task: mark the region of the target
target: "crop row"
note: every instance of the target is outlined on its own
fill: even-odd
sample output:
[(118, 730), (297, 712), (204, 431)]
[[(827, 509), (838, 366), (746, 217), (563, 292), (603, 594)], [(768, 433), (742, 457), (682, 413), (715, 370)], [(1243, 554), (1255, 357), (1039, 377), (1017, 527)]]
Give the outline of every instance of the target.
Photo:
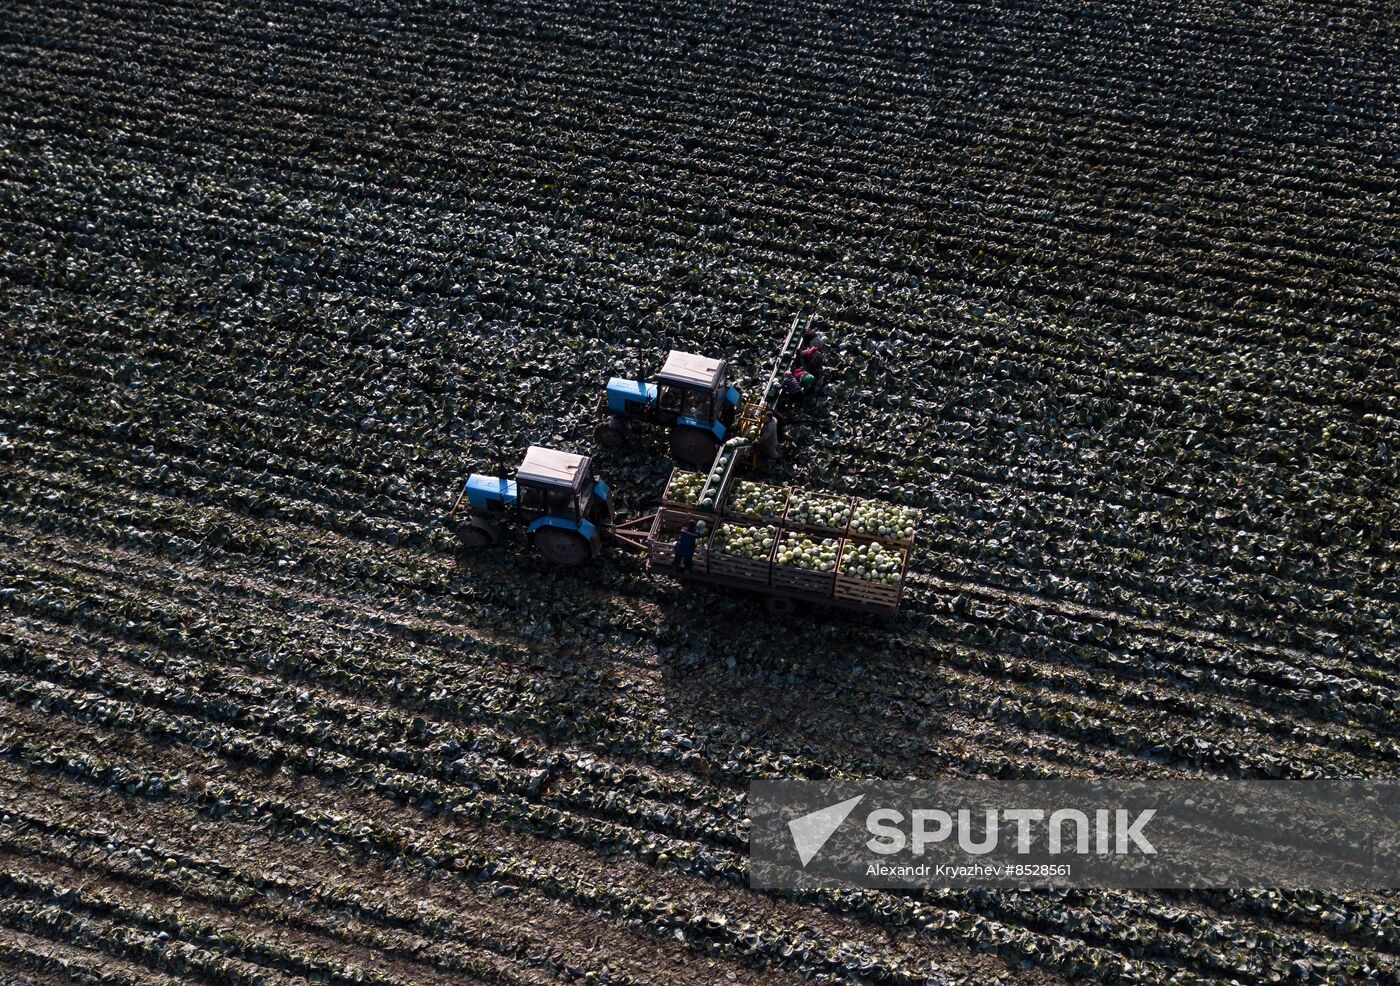
[(88, 590), (85, 594), (89, 596), (93, 595), (92, 594), (90, 590)]
[[(315, 29), (311, 28), (312, 33), (308, 34), (306, 30), (310, 25), (298, 25), (298, 29), (285, 31), (282, 36), (283, 43), (281, 47), (284, 53), (292, 57), (296, 47), (306, 43), (311, 38), (315, 38)], [(590, 96), (596, 99), (602, 94), (597, 91), (597, 87), (601, 80), (595, 73), (589, 81), (594, 85), (580, 85), (575, 81), (575, 91), (586, 98)], [(762, 98), (769, 100), (778, 100), (780, 105), (787, 100), (786, 92), (779, 81), (774, 79), (773, 91), (769, 93), (764, 93)], [(841, 169), (841, 159), (839, 155), (828, 155), (821, 163), (826, 169)], [(532, 127), (530, 135), (532, 143), (548, 136), (551, 132), (549, 128), (541, 127)], [(695, 85), (705, 78), (704, 76), (685, 73), (685, 82), (690, 85)], [(487, 46), (473, 53), (481, 57), (491, 58), (494, 50)], [(344, 64), (347, 70), (358, 61), (351, 56)], [(614, 58), (625, 57), (622, 51), (613, 50), (608, 53)], [(557, 74), (561, 67), (557, 64), (552, 66), (551, 76), (557, 79)], [(879, 102), (872, 102), (871, 112), (880, 114)], [(1234, 129), (1230, 135), (1237, 141), (1241, 138), (1240, 130)], [(105, 24), (107, 35), (113, 34), (113, 24)], [(1022, 71), (1021, 78), (1033, 78), (1035, 73), (1026, 73)], [(767, 76), (772, 79), (772, 65), (769, 63)], [(313, 77), (324, 74), (324, 70), (311, 73)], [(141, 93), (145, 87), (135, 87), (132, 91)], [(569, 133), (572, 128), (565, 127), (560, 129), (565, 133)], [(417, 142), (417, 146), (421, 147), (424, 143), (420, 136)], [(735, 93), (731, 92), (725, 94), (732, 98)], [(188, 29), (188, 23), (182, 23), (181, 26)], [(1329, 153), (1336, 154), (1335, 150), (1329, 148)], [(1104, 153), (1108, 151), (1106, 147), (1099, 152)], [(723, 141), (719, 141), (720, 148), (723, 148)], [(1022, 189), (1022, 198), (1027, 190)], [(517, 122), (511, 121), (513, 125), (518, 126)], [(849, 49), (845, 57), (850, 57)], [(381, 79), (379, 84), (383, 84), (382, 72)], [(887, 121), (886, 125), (890, 125), (891, 121)], [(592, 11), (589, 16), (594, 16)], [(179, 19), (184, 22), (184, 17)], [(850, 148), (850, 143), (845, 145)], [(563, 91), (559, 95), (564, 96)], [(458, 102), (459, 106), (464, 104)], [(352, 88), (355, 83), (351, 83)], [(289, 8), (288, 13), (292, 12)]]
[[(749, 920), (737, 927), (715, 912), (698, 911), (654, 893), (642, 896), (621, 885), (603, 886), (576, 871), (566, 873), (548, 864), (510, 855), (498, 844), (489, 855), (459, 843), (286, 803), (227, 784), (208, 784), (199, 794), (185, 794), (179, 776), (148, 774), (51, 747), (5, 742), (2, 755), (12, 761), (103, 787), (114, 786), (134, 796), (191, 803), (215, 817), (255, 820), (284, 834), (331, 840), (348, 848), (448, 878), (495, 879), (575, 906), (607, 911), (623, 919), (642, 920), (654, 933), (681, 937), (700, 951), (729, 952), (762, 963), (777, 963), (813, 974), (843, 974), (848, 967), (885, 982), (913, 984), (923, 977), (898, 959), (881, 959), (859, 945), (824, 942), (814, 934), (756, 927)], [(1049, 950), (1054, 960), (1076, 969), (1084, 962), (1091, 968), (1122, 967), (1122, 963), (1094, 949), (1040, 940), (1037, 950)], [(1009, 950), (1038, 941), (1034, 935), (984, 921), (980, 923), (987, 944)]]
[[(88, 688), (98, 687), (103, 694), (133, 693), (133, 688), (115, 690), (111, 684), (105, 684), (98, 678), (106, 677), (110, 683), (110, 676), (99, 675), (92, 666), (73, 679), (71, 672), (57, 679), (53, 677), (56, 665), (52, 660), (41, 666), (25, 663), (24, 667), (32, 673), (38, 671), (40, 676), (49, 680), (76, 680)], [(478, 781), (485, 791), (498, 790), (503, 779), (487, 765), (484, 779), (481, 773), (463, 773), (463, 761), (459, 759), (451, 765), (446, 776), (454, 786), (468, 781), (473, 791), (478, 790)], [(1092, 928), (1095, 938), (1112, 938), (1110, 931), (1098, 926), (1105, 923), (1110, 930), (1114, 924), (1100, 913), (1077, 911), (1071, 928), (1083, 933)], [(421, 757), (403, 762), (405, 756), (380, 749), (369, 752), (369, 762), (380, 761), (407, 767), (420, 777), (430, 765), (426, 765)], [(286, 725), (276, 728), (268, 728), (268, 724), (274, 714), (283, 723), (294, 723), (297, 717), (290, 709), (278, 709), (274, 707), (270, 715), (263, 719), (263, 734), (283, 736), (294, 735), (298, 730)], [(1009, 913), (1000, 901), (993, 900), (989, 902), (998, 912), (998, 917), (1022, 921), (1031, 920), (1035, 927), (1045, 920), (1025, 915), (1026, 905), (1020, 905), (1020, 912), (1013, 908)], [(148, 688), (140, 693), (142, 699), (149, 701), (153, 696), (162, 705), (169, 705), (177, 709), (189, 708), (190, 698), (181, 698), (177, 690), (174, 702), (162, 701), (159, 689), (152, 696)], [(571, 800), (569, 791), (552, 785), (550, 797), (545, 800), (547, 804)], [(446, 803), (430, 799), (421, 802), (425, 810), (455, 810), (450, 801)], [(52, 707), (52, 702), (61, 701), (61, 696), (52, 692), (45, 694), (41, 692), (36, 704), (45, 707)], [(355, 747), (363, 748), (375, 742), (375, 738), (369, 730), (361, 728), (356, 732), (367, 737), (363, 742), (356, 738)], [(721, 847), (726, 840), (723, 834), (710, 830), (705, 833), (706, 841), (713, 844), (717, 841)], [(214, 720), (230, 723), (248, 722), (246, 716), (236, 716), (220, 715)], [(333, 749), (339, 744), (326, 742), (323, 735), (309, 737), (314, 745), (328, 746)], [(92, 705), (89, 699), (86, 708), (81, 705), (71, 707), (78, 713), (88, 715), (94, 714)], [(1225, 941), (1233, 937), (1230, 933), (1217, 931), (1213, 942)], [(1164, 955), (1171, 955), (1176, 946), (1172, 944), (1158, 945)], [(527, 786), (523, 782), (520, 786), (521, 792), (528, 791), (537, 792), (538, 783)], [(627, 818), (633, 824), (637, 823), (639, 813), (629, 812)], [(952, 900), (951, 905), (966, 907), (966, 900)], [(1183, 919), (1183, 925), (1195, 927), (1201, 923)], [(267, 752), (267, 756), (278, 757), (277, 750), (273, 748)], [(428, 742), (429, 736), (415, 737), (420, 742)], [(131, 722), (132, 718), (128, 715), (119, 717), (122, 721)], [(1057, 932), (1062, 933), (1066, 929), (1057, 925)], [(428, 768), (429, 775), (437, 773)], [(201, 748), (207, 748), (206, 744), (200, 743)], [(344, 781), (348, 778), (341, 777), (337, 780)], [(1107, 901), (1099, 900), (1100, 906)], [(460, 805), (455, 808), (460, 812)], [(367, 762), (362, 756), (361, 761)]]
[[(1122, 906), (1109, 899), (1093, 901), (1098, 906), (1091, 912), (1069, 906), (1063, 901), (1018, 901), (1012, 912), (1018, 921), (1059, 935), (1070, 933), (1095, 941), (1141, 944), (1141, 939), (1130, 931), (1133, 925), (1132, 904), (1124, 914)], [(1238, 958), (1230, 958), (1237, 935), (1215, 923), (1182, 919), (1176, 924), (1190, 932), (1190, 937), (1178, 939), (1165, 927), (1155, 929), (1156, 950), (1178, 963), (1183, 955), (1191, 955), (1206, 968), (1249, 976), (1275, 967), (1278, 956), (1270, 951), (1279, 947), (1277, 941), (1252, 959), (1242, 952)], [(966, 935), (974, 940), (990, 937), (1008, 947), (1015, 938), (1008, 927), (975, 915), (965, 920), (954, 911), (940, 921), (933, 922), (933, 927)], [(31, 688), (11, 680), (8, 688), (18, 688), (38, 709), (51, 710), (65, 701), (59, 689)], [(100, 703), (90, 703), (80, 714), (83, 719), (123, 723), (126, 729), (141, 722), (143, 717), (120, 713), (114, 708), (104, 709)], [(1358, 965), (1367, 960), (1349, 949), (1333, 951), (1331, 958), (1316, 967), (1318, 974), (1324, 976), (1345, 964)], [(685, 854), (673, 858), (684, 868), (698, 866), (712, 876), (719, 874), (711, 869), (716, 861), (713, 854), (703, 853), (688, 861)], [(425, 810), (455, 812), (452, 800), (423, 802), (421, 794), (409, 800)], [(872, 916), (885, 922), (896, 919), (899, 909), (891, 911), (891, 902), (875, 902)], [(155, 734), (165, 738), (179, 738), (177, 720), (168, 717)], [(1307, 948), (1315, 963), (1327, 955), (1327, 948), (1314, 943)], [(865, 911), (858, 901), (840, 900), (840, 910)], [(253, 752), (245, 745), (244, 752), (234, 753), (235, 761), (250, 756), (259, 759), (269, 754)], [(984, 906), (990, 904), (992, 912), (1002, 909), (999, 900), (988, 898), (981, 901)], [(1066, 955), (1076, 957), (1076, 971), (1083, 971), (1077, 964), (1086, 957), (1070, 949)], [(161, 794), (173, 786), (158, 782), (154, 793)], [(1132, 935), (1131, 939), (1118, 939), (1125, 932)], [(1296, 980), (1303, 982), (1313, 981), (1306, 975)], [(197, 746), (208, 749), (207, 742), (198, 742)], [(223, 750), (219, 755), (228, 757), (229, 751)], [(1132, 981), (1111, 978), (1107, 981)], [(270, 755), (282, 762), (275, 752)], [(152, 725), (157, 720), (146, 718)]]
[[(452, 916), (438, 908), (403, 909), (388, 901), (369, 899), (346, 884), (300, 883), (265, 872), (247, 873), (151, 840), (138, 844), (110, 836), (94, 840), (90, 826), (11, 813), (7, 847), (31, 859), (97, 874), (115, 888), (131, 888), (216, 908), (225, 913), (239, 912), (308, 935), (349, 942), (398, 960), (425, 963), (456, 976), (470, 975), (487, 982), (514, 983), (534, 980), (509, 974), (498, 965), (501, 957), (554, 973), (563, 980), (623, 984), (638, 982), (634, 977), (602, 970), (586, 970), (529, 947), (517, 937)], [(187, 937), (187, 931), (178, 917), (161, 921), (176, 939)], [(351, 934), (329, 914), (353, 915), (358, 926)], [(421, 947), (424, 938), (435, 942), (430, 948)], [(494, 961), (477, 957), (486, 952)], [(404, 940), (407, 932), (418, 940)]]
[[(1132, 750), (1154, 746), (1159, 757), (1173, 751), (1189, 763), (1208, 762), (1222, 769), (1228, 764), (1251, 763), (1266, 775), (1276, 775), (1280, 769), (1290, 770), (1289, 757), (1260, 759), (1230, 745), (1186, 735), (1178, 738), (1163, 730), (1154, 741), (1151, 720), (1168, 721), (1170, 716), (1161, 709), (1162, 697), (1119, 686), (1108, 690), (1099, 680), (1063, 663), (1061, 647), (1073, 651), (1079, 663), (1099, 652), (1083, 643), (1040, 641), (1038, 635), (1017, 628), (1011, 635), (979, 624), (965, 628), (957, 618), (942, 624), (941, 637), (961, 638), (978, 647), (996, 647), (996, 657), (939, 645), (932, 654), (977, 675), (990, 671), (1014, 681), (1073, 693), (1075, 706), (1084, 701), (1080, 696), (1098, 693), (1144, 710), (1142, 720), (1123, 722), (1124, 729), (1092, 729), (1084, 715), (1087, 709), (1061, 708), (1052, 695), (1027, 693), (1021, 702), (1016, 701), (1016, 686), (1003, 684), (1003, 698), (990, 701), (963, 697), (967, 709), (1001, 720), (1042, 723), (1040, 727)], [(1393, 744), (1308, 731), (1295, 722), (1279, 722), (1269, 726), (1269, 719), (1256, 710), (1218, 711), (1221, 722), (1231, 725), (1259, 723), (1283, 740), (1307, 740), (1333, 750), (1347, 745), (1370, 756), (1394, 757)], [(1172, 700), (1178, 713), (1193, 722), (1213, 713), (1200, 707), (1192, 693), (1178, 690)], [(1102, 707), (1095, 710), (1107, 723), (1122, 719), (1118, 707)], [(969, 681), (965, 696), (983, 692), (975, 677)], [(1017, 652), (1037, 660), (1010, 660), (1004, 655)], [(385, 571), (384, 577), (401, 584), (409, 573), (396, 577)], [(502, 629), (512, 625), (516, 614), (503, 616)], [(1041, 671), (1036, 665), (1044, 658), (1056, 661)], [(441, 594), (441, 586), (424, 585), (429, 594)], [(927, 648), (923, 643), (911, 643), (916, 652)], [(934, 690), (948, 687), (949, 682), (942, 679)]]
[[(944, 667), (930, 680), (929, 692), (949, 688), (960, 694), (959, 703), (968, 711), (996, 720), (1038, 724), (1037, 728), (1132, 751), (1156, 748), (1158, 757), (1172, 751), (1188, 763), (1208, 762), (1220, 770), (1229, 764), (1247, 765), (1267, 776), (1293, 770), (1290, 757), (1260, 756), (1227, 741), (1175, 735), (1173, 730), (1152, 728), (1154, 719), (1165, 724), (1171, 718), (1157, 708), (1161, 699), (1122, 688), (1107, 692), (1111, 697), (1144, 707), (1141, 719), (1123, 721), (1120, 708), (1100, 705), (1094, 709), (1104, 726), (1085, 716), (1088, 709), (1074, 707), (1084, 702), (1083, 693), (1105, 692), (1103, 686), (1090, 676), (1077, 683), (1078, 671), (1060, 664), (1039, 671), (1034, 662), (940, 646), (933, 654), (965, 669), (949, 680), (950, 667)], [(1010, 680), (1000, 687), (1001, 696), (993, 699), (975, 698), (985, 691), (979, 678), (988, 671)], [(200, 631), (210, 642), (201, 647), (189, 640), (187, 631), (176, 638), (180, 646), (194, 646), (196, 652), (215, 653), (217, 634), (212, 627)], [(1384, 756), (1388, 747), (1373, 740), (1352, 739), (1358, 752)], [(1176, 700), (1191, 722), (1201, 718), (1192, 696), (1182, 692)], [(1280, 724), (1275, 728), (1281, 739), (1306, 739), (1310, 735), (1299, 726)], [(1268, 722), (1260, 713), (1250, 712), (1241, 720), (1238, 715), (1222, 717), (1229, 723)], [(155, 611), (141, 621), (158, 627), (173, 622)], [(1071, 704), (1039, 690), (1047, 685), (1059, 692), (1075, 696)], [(1336, 736), (1319, 735), (1315, 741), (1330, 747), (1339, 747)], [(956, 687), (956, 679), (966, 672), (972, 675), (965, 690)], [(79, 595), (93, 599), (94, 587), (85, 585)], [(130, 611), (133, 601), (128, 598), (121, 605)], [(1022, 691), (1021, 681), (1036, 689)], [(867, 693), (871, 685), (867, 684), (858, 691)], [(504, 616), (506, 626), (513, 616)], [(1121, 727), (1107, 724), (1121, 721)]]

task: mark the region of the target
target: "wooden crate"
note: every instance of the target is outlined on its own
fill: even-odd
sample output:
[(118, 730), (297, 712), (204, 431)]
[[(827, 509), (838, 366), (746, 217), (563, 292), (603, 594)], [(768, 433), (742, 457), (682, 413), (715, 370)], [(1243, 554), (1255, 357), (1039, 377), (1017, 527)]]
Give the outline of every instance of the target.
[[(897, 607), (901, 595), (904, 578), (907, 571), (909, 556), (907, 548), (891, 544), (886, 540), (861, 535), (848, 538), (843, 545), (836, 578), (834, 594), (837, 598), (889, 608)], [(840, 568), (847, 551), (863, 543), (878, 542), (886, 546), (898, 547), (902, 555), (900, 577), (895, 584), (873, 583), (841, 574)]]
[(678, 475), (689, 473), (701, 476), (702, 482), (705, 474), (675, 467), (669, 477), (662, 498), (663, 506), (684, 510), (697, 510), (696, 502), (677, 501), (672, 494), (673, 487)]
[[(908, 538), (892, 538), (877, 534), (873, 534), (857, 530), (852, 524), (848, 524), (847, 535), (851, 537), (880, 542), (882, 544), (907, 550), (912, 547), (914, 540), (913, 534)], [(852, 505), (852, 515), (854, 515), (855, 508), (862, 500), (855, 500)], [(917, 532), (919, 520), (915, 521), (915, 532)]]
[(821, 495), (821, 499), (845, 500), (847, 504), (847, 525), (839, 528), (830, 528), (796, 521), (792, 516), (792, 512), (797, 501), (799, 491), (791, 490), (785, 510), (783, 524), (784, 528), (831, 537), (844, 537), (849, 523), (849, 514), (853, 498), (827, 495)]
[(894, 611), (898, 606), (902, 591), (902, 581), (893, 585), (877, 584), (851, 578), (837, 573), (833, 593), (835, 599), (858, 604), (865, 608)]
[(711, 576), (732, 579), (753, 585), (768, 585), (772, 569), (771, 552), (768, 559), (761, 561), (739, 556), (725, 554), (716, 548), (720, 527), (726, 526), (749, 527), (773, 527), (780, 538), (781, 530), (774, 524), (756, 524), (730, 520), (726, 520), (716, 527), (710, 543), (707, 574)]
[(833, 595), (835, 572), (819, 572), (788, 566), (774, 564), (772, 568), (771, 585), (775, 588), (828, 597)]
[[(826, 596), (832, 596), (835, 576), (835, 572), (819, 572), (808, 569), (781, 565), (776, 560), (783, 541), (790, 532), (786, 529), (775, 547), (772, 580), (771, 584), (775, 587), (795, 592)], [(796, 528), (804, 533), (810, 533), (810, 529)], [(838, 565), (842, 547), (838, 544)]]
[(791, 492), (789, 488), (773, 486), (769, 484), (759, 484), (775, 490), (783, 494), (783, 504), (776, 514), (769, 516), (742, 512), (731, 507), (730, 500), (733, 495), (733, 487), (729, 490), (722, 508), (723, 517), (765, 524), (781, 525), (785, 516), (787, 503), (790, 498)]
[(694, 511), (662, 508), (658, 510), (649, 537), (650, 552), (649, 557), (652, 567), (670, 570), (675, 568), (674, 545), (677, 535), (685, 524), (692, 520), (706, 520), (709, 533), (697, 539), (697, 544), (692, 563), (694, 570), (702, 573), (706, 571), (707, 554), (705, 546), (714, 529), (714, 522), (705, 515)]

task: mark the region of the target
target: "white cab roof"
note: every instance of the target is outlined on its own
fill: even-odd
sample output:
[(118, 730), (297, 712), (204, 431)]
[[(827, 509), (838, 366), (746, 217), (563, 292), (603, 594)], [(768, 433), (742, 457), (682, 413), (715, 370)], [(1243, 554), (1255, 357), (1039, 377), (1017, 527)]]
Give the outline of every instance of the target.
[(577, 490), (588, 476), (589, 458), (584, 456), (531, 445), (517, 471), (516, 481), (549, 486), (569, 490)]
[(723, 376), (726, 361), (670, 350), (658, 376), (661, 382), (712, 391), (717, 388)]

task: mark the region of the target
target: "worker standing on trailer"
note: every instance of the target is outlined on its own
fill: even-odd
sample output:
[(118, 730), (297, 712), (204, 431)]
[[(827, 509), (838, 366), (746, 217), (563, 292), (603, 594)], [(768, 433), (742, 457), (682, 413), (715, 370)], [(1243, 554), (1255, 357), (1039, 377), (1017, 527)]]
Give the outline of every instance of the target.
[(675, 567), (678, 571), (693, 572), (693, 558), (698, 536), (698, 530), (694, 521), (689, 521), (679, 533), (674, 548)]
[(760, 434), (759, 444), (763, 455), (769, 459), (775, 460), (780, 458), (780, 421), (777, 413), (769, 412), (765, 417), (765, 421)]

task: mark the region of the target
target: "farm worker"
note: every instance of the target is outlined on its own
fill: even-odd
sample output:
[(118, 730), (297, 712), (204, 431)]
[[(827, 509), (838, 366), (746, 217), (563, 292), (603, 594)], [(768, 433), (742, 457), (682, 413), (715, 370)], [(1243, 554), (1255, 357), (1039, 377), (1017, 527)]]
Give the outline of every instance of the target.
[(799, 369), (792, 373), (800, 388), (800, 393), (804, 396), (811, 393), (815, 387), (816, 381), (816, 376), (807, 370)]
[(772, 459), (780, 458), (779, 441), (779, 420), (776, 414), (771, 413), (766, 416), (759, 440), (760, 448), (765, 457)]
[(677, 569), (688, 572), (692, 571), (694, 552), (698, 535), (696, 523), (691, 520), (680, 532), (677, 538), (674, 549), (675, 564)]
[(796, 378), (794, 371), (789, 370), (783, 376), (781, 385), (784, 395), (790, 398), (799, 398), (802, 394), (802, 389)]
[(797, 357), (797, 365), (814, 373), (820, 371), (822, 363), (822, 354), (824, 350), (824, 341), (818, 333), (810, 329), (804, 329)]

